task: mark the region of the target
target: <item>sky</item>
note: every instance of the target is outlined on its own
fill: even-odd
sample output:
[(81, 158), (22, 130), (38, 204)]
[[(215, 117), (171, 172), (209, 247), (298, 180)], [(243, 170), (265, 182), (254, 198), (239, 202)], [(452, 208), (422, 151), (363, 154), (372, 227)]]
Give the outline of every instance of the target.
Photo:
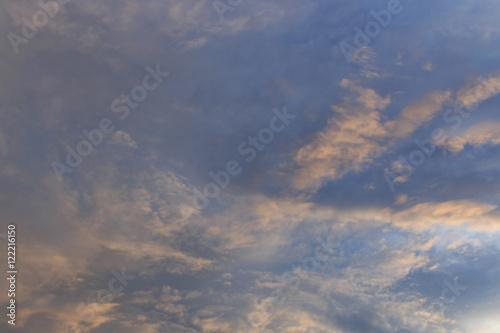
[(384, 333), (499, 333), (500, 279), (500, 63), (500, 2), (492, 0), (214, 0), (58, 0), (1, 0), (0, 7), (0, 246), (3, 275), (7, 276), (8, 229), (16, 226), (16, 320), (8, 316), (10, 280), (0, 279), (0, 303), (4, 310), (0, 332), (123, 333), (197, 332)]

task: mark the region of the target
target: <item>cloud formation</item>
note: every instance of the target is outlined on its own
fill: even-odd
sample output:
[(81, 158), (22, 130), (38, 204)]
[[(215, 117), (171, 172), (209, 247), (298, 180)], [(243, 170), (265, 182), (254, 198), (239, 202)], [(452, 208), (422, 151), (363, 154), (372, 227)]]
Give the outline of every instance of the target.
[[(366, 46), (360, 48), (348, 65), (336, 45), (353, 37), (353, 29), (373, 19), (371, 12), (387, 8), (388, 1), (243, 1), (220, 20), (212, 1), (69, 1), (16, 52), (6, 35), (11, 32), (23, 36), (41, 5), (37, 2), (8, 0), (0, 4), (0, 29), (4, 37), (0, 43), (0, 212), (0, 250), (7, 251), (2, 235), (13, 222), (18, 228), (19, 291), (16, 329), (25, 332), (236, 332), (243, 326), (247, 332), (410, 332), (497, 333), (498, 286), (500, 150), (498, 41), (500, 37), (497, 1), (450, 0), (401, 2), (405, 9)], [(197, 191), (213, 179), (209, 172), (226, 168), (228, 161), (244, 162), (237, 145), (257, 134), (283, 106), (297, 117), (259, 153), (204, 210), (192, 204)], [(65, 159), (67, 146), (75, 147), (105, 117), (117, 128), (60, 183), (50, 164)], [(383, 174), (407, 167), (397, 156), (408, 156), (424, 140), (431, 138), (434, 128), (444, 129), (442, 139), (414, 172), (397, 177), (398, 193), (390, 192)], [(124, 95), (143, 81), (146, 65), (159, 64), (170, 76), (138, 105)], [(126, 122), (109, 106), (118, 101), (129, 109)], [(9, 332), (12, 328), (2, 320), (0, 330)], [(0, 302), (5, 308), (9, 300), (3, 291)], [(7, 280), (2, 280), (0, 290), (7, 290)]]

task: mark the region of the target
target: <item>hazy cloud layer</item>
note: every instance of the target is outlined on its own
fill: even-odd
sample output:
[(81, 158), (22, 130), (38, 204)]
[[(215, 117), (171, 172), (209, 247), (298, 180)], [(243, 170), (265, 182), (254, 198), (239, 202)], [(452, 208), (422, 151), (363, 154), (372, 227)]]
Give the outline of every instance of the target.
[[(356, 34), (392, 6), (386, 1), (211, 1), (187, 0), (48, 2), (7, 0), (0, 4), (0, 84), (0, 234), (13, 222), (18, 227), (18, 307), (16, 330), (2, 320), (0, 331), (45, 332), (291, 332), (410, 332), (497, 333), (500, 326), (496, 313), (498, 308), (500, 206), (500, 127), (499, 106), (500, 4), (495, 0), (400, 1), (401, 11), (354, 53), (349, 64), (339, 46), (343, 42), (356, 46)], [(41, 5), (60, 9), (35, 31), (26, 24), (42, 13)], [(2, 307), (8, 304), (6, 279), (0, 281)], [(288, 120), (275, 114), (285, 109), (295, 117)], [(233, 160), (242, 171), (229, 175)], [(6, 253), (6, 242), (0, 238), (0, 248)]]

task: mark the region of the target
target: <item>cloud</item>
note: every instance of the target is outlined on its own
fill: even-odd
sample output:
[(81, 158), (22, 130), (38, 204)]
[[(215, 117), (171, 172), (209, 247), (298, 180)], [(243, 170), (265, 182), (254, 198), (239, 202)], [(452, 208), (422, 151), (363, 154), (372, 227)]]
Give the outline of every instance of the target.
[(388, 128), (390, 128), (395, 139), (400, 139), (405, 138), (411, 134), (417, 129), (434, 118), (439, 111), (441, 111), (446, 102), (450, 102), (451, 95), (451, 91), (437, 91), (439, 92), (434, 92), (425, 96), (420, 100), (411, 104), (403, 109), (396, 119), (387, 123)]
[[(185, 179), (179, 178), (172, 172), (155, 170), (154, 172), (142, 172), (132, 179), (126, 189), (114, 186), (114, 180), (104, 177), (99, 180), (88, 178), (92, 186), (84, 190), (80, 188), (54, 187), (55, 179), (51, 177), (38, 185), (37, 190), (45, 193), (31, 204), (46, 208), (37, 209), (37, 221), (43, 221), (43, 228), (23, 228), (24, 216), (18, 216), (16, 220), (25, 237), (39, 240), (25, 249), (20, 265), (27, 265), (19, 282), (23, 285), (23, 294), (17, 298), (21, 303), (33, 298), (43, 289), (54, 296), (44, 298), (45, 303), (28, 302), (21, 310), (18, 325), (23, 327), (35, 316), (42, 314), (54, 319), (59, 326), (61, 321), (78, 317), (83, 321), (82, 317), (75, 314), (77, 306), (90, 295), (108, 286), (106, 281), (88, 286), (88, 280), (108, 275), (111, 268), (119, 270), (124, 266), (129, 274), (145, 276), (165, 272), (176, 274), (193, 275), (200, 271), (213, 269), (214, 261), (184, 250), (178, 245), (178, 235), (184, 231), (185, 225), (178, 207), (192, 200), (192, 189)], [(118, 318), (112, 314), (119, 312), (116, 303), (109, 303), (90, 324), (93, 329)], [(62, 292), (72, 296), (72, 300), (55, 296)], [(118, 172), (112, 166), (110, 174)]]
[(396, 197), (395, 203), (393, 204), (398, 205), (400, 205), (406, 203), (408, 200), (408, 195), (406, 194), (398, 194)]
[[(445, 106), (454, 103), (467, 106), (494, 97), (500, 90), (497, 76), (459, 83), (482, 72), (493, 71), (498, 55), (498, 3), (492, 0), (482, 6), (471, 0), (444, 0), (431, 6), (415, 1), (368, 45), (354, 55), (354, 63), (347, 66), (342, 55), (332, 53), (332, 46), (353, 37), (353, 26), (364, 27), (372, 9), (380, 11), (387, 2), (349, 1), (244, 1), (220, 21), (210, 1), (153, 0), (148, 2), (106, 0), (71, 2), (16, 56), (4, 37), (0, 101), (1, 221), (18, 223), (20, 240), (19, 325), (24, 332), (62, 332), (64, 321), (74, 321), (93, 332), (235, 332), (239, 320), (258, 308), (255, 302), (270, 301), (272, 288), (287, 287), (282, 278), (287, 270), (308, 275), (298, 290), (285, 294), (290, 299), (265, 320), (267, 332), (389, 332), (418, 323), (413, 314), (420, 313), (435, 326), (425, 332), (460, 332), (465, 315), (481, 317), (470, 311), (485, 303), (497, 309), (495, 278), (498, 274), (498, 196), (495, 188), (498, 160), (493, 153), (481, 160), (460, 153), (460, 163), (436, 153), (428, 159), (419, 180), (403, 186), (409, 191), (395, 196), (384, 191), (383, 168), (387, 167), (386, 154), (407, 151), (413, 137), (422, 134)], [(203, 212), (192, 206), (195, 186), (211, 181), (207, 173), (235, 157), (236, 144), (261, 128), (273, 107), (285, 105), (299, 116), (296, 121), (214, 200)], [(117, 129), (60, 184), (52, 173), (50, 161), (64, 161), (66, 144), (73, 146), (103, 117), (111, 117)], [(141, 82), (145, 66), (159, 63), (173, 78), (154, 93), (123, 122), (108, 108), (114, 99)], [(498, 121), (492, 99), (477, 124), (450, 138), (442, 147), (454, 152), (499, 143)], [(91, 304), (84, 308), (102, 307), (88, 324), (75, 309), (108, 285), (110, 270), (123, 268), (138, 277), (108, 304)], [(440, 314), (421, 307), (440, 297), (442, 279), (460, 276), (473, 290)], [(0, 29), (20, 33), (23, 16), (31, 17), (38, 8), (37, 2), (8, 0), (1, 4)], [(306, 272), (299, 266), (329, 234), (340, 249), (314, 272)], [(402, 167), (398, 161), (388, 167)], [(7, 290), (3, 279), (0, 290)]]
[(331, 106), (336, 114), (329, 119), (326, 128), (316, 135), (314, 140), (298, 150), (294, 158), (295, 163), (300, 167), (293, 181), (293, 187), (299, 189), (318, 188), (327, 180), (338, 178), (351, 169), (359, 170), (363, 164), (368, 163), (381, 154), (384, 149), (382, 143), (389, 135), (381, 120), (381, 114), (376, 109), (382, 109), (388, 106), (390, 102), (390, 97), (383, 98), (377, 95), (373, 89), (367, 89), (354, 85), (350, 80), (345, 80), (340, 84), (357, 93), (356, 103), (349, 99), (344, 100), (342, 105)]
[(473, 125), (468, 128), (461, 134), (453, 136), (440, 144), (440, 145), (454, 153), (458, 153), (465, 149), (466, 144), (475, 147), (479, 147), (485, 145), (496, 145), (500, 144), (500, 121), (484, 121)]
[(114, 132), (110, 140), (109, 141), (110, 144), (114, 144), (126, 146), (133, 148), (137, 148), (137, 143), (132, 139), (128, 133), (122, 130), (117, 130), (119, 131)]
[(341, 87), (349, 89), (351, 91), (359, 93), (356, 101), (368, 109), (374, 109), (383, 110), (389, 105), (391, 101), (390, 96), (383, 98), (376, 93), (375, 90), (367, 88), (363, 88), (357, 85), (352, 81), (347, 79), (343, 79), (340, 83)]
[(471, 200), (461, 200), (457, 201), (449, 201), (437, 203), (433, 202), (421, 203), (402, 211), (392, 214), (390, 219), (395, 225), (411, 229), (421, 230), (437, 226), (452, 226), (465, 225), (472, 230), (497, 231), (500, 227), (500, 220), (498, 214), (494, 213), (498, 207), (497, 205), (489, 204)]
[(481, 77), (476, 80), (467, 87), (462, 88), (457, 94), (457, 102), (464, 106), (471, 108), (474, 104), (479, 103), (492, 97), (500, 93), (500, 76), (494, 77), (491, 73), (488, 78)]
[(403, 109), (394, 120), (386, 120), (381, 111), (387, 108), (390, 104), (391, 100), (389, 96), (382, 98), (373, 89), (363, 88), (349, 80), (345, 79), (341, 81), (341, 86), (350, 90), (356, 96), (349, 98), (345, 98), (343, 102), (331, 107), (336, 113), (330, 118), (326, 127), (309, 143), (299, 149), (293, 159), (299, 168), (296, 173), (293, 183), (294, 188), (301, 190), (307, 189), (316, 190), (327, 182), (341, 177), (350, 170), (359, 171), (379, 157), (398, 141), (406, 138), (423, 125), (432, 120), (442, 108), (444, 104), (450, 101), (451, 91), (439, 91), (428, 94)]

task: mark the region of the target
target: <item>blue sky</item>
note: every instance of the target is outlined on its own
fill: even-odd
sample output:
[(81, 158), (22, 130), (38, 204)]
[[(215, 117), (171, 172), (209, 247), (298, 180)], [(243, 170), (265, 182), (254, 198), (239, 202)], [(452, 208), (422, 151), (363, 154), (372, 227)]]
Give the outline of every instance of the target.
[[(117, 0), (46, 2), (4, 0), (0, 6), (0, 150), (0, 188), (1, 234), (13, 223), (18, 227), (19, 304), (15, 329), (2, 319), (0, 330), (27, 332), (284, 332), (307, 333), (408, 332), (497, 333), (500, 327), (496, 311), (500, 304), (499, 281), (500, 181), (500, 65), (500, 4), (494, 0), (308, 1)], [(0, 290), (8, 290), (7, 281), (1, 281)], [(340, 46), (351, 45), (347, 56)], [(2, 291), (2, 305), (10, 301)]]

